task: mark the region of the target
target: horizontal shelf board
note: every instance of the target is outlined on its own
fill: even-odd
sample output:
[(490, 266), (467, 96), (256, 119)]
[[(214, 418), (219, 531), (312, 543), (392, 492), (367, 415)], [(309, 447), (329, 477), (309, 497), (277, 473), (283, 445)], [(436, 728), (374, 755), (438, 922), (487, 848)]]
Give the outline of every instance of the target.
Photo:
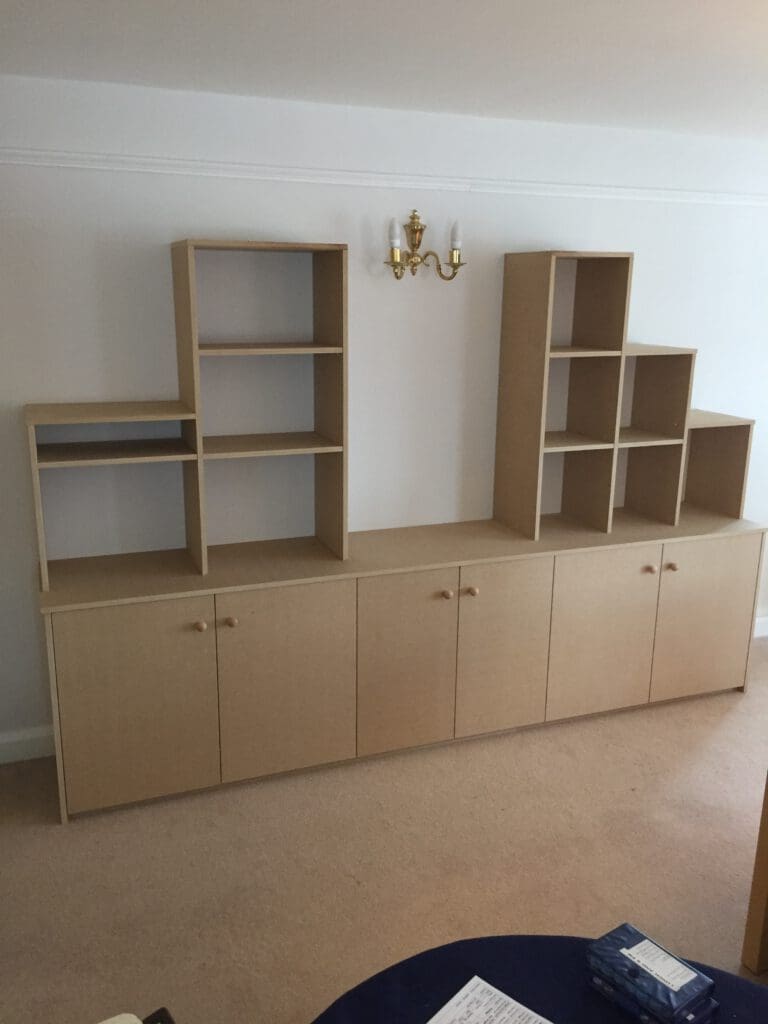
[(134, 463), (176, 461), (191, 461), (197, 458), (196, 454), (181, 438), (165, 439), (154, 438), (150, 439), (88, 442), (53, 443), (41, 444), (37, 446), (37, 458), (40, 468), (63, 468), (81, 465), (111, 465), (125, 463)]
[(627, 343), (624, 350), (626, 356), (631, 357), (675, 355), (695, 355), (698, 350), (691, 348), (687, 348), (638, 343)]
[(42, 425), (130, 422), (144, 422), (194, 419), (196, 414), (180, 401), (151, 401), (147, 402), (107, 402), (34, 404), (25, 406), (25, 418), (28, 425)]
[[(550, 250), (545, 253), (555, 258), (572, 259), (629, 259), (635, 255), (631, 252), (609, 252), (587, 251)], [(533, 255), (540, 256), (544, 254), (540, 251), (533, 251), (531, 252), (513, 253), (507, 254), (512, 256), (527, 255)]]
[(717, 427), (740, 426), (753, 426), (754, 420), (725, 414), (698, 409), (690, 409), (688, 419), (688, 429), (696, 429)]
[(198, 349), (200, 356), (210, 357), (221, 356), (298, 355), (340, 354), (344, 352), (342, 347), (316, 345), (312, 343), (290, 342), (206, 342), (199, 344)]
[(298, 243), (240, 240), (190, 239), (185, 239), (173, 244), (180, 245), (188, 245), (195, 249), (225, 251), (257, 251), (291, 253), (343, 251), (349, 247), (344, 243)]
[(312, 454), (343, 451), (343, 448), (317, 432), (292, 432), (288, 433), (276, 433), (241, 435), (223, 435), (207, 436), (203, 438), (203, 451), (205, 459), (223, 459), (289, 455)]
[(586, 358), (621, 357), (621, 350), (591, 348), (583, 346), (558, 346), (551, 346), (549, 352), (550, 358)]
[(161, 551), (50, 561), (50, 591), (40, 594), (43, 612), (230, 590), (234, 591), (299, 582), (309, 582), (430, 568), (477, 564), (577, 550), (708, 536), (724, 536), (761, 531), (760, 525), (685, 506), (677, 528), (616, 509), (613, 532), (608, 535), (557, 516), (542, 517), (542, 540), (535, 542), (493, 520), (411, 527), (350, 534), (350, 559), (341, 562), (314, 536), (209, 547), (209, 575), (200, 576), (186, 550)]
[(604, 450), (613, 448), (613, 443), (591, 438), (573, 431), (549, 431), (545, 432), (544, 447), (544, 452)]
[(620, 428), (619, 437), (619, 447), (635, 447), (683, 444), (683, 437), (676, 438), (671, 436), (630, 426)]

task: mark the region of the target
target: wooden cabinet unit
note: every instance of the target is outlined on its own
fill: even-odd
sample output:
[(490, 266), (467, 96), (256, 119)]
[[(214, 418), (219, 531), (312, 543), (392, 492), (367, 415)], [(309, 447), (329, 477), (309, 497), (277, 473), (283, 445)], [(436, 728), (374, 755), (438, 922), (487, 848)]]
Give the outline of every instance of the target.
[(655, 701), (744, 686), (754, 613), (754, 606), (762, 539), (760, 534), (745, 536), (664, 544), (651, 692), (651, 700)]
[(455, 736), (460, 737), (544, 722), (545, 713), (553, 569), (554, 558), (543, 557), (503, 563), (470, 566), (461, 568), (458, 641)]
[[(632, 253), (568, 252), (509, 253), (505, 258), (492, 519), (347, 533), (347, 245), (201, 239), (172, 245), (179, 397), (172, 400), (29, 405), (25, 410), (40, 565), (41, 607), (45, 620), (62, 815), (405, 748), (729, 688), (744, 688), (764, 528), (742, 520), (753, 421), (689, 408), (696, 351), (627, 341)], [(185, 523), (187, 546), (70, 558), (55, 557), (62, 530), (46, 532), (72, 468), (150, 464), (139, 476), (162, 472), (165, 461), (176, 478), (177, 534)], [(263, 494), (282, 466), (297, 474), (278, 500), (279, 519), (246, 495)], [(227, 463), (237, 480), (250, 465), (265, 472), (239, 502), (222, 500)], [(314, 492), (313, 509), (295, 523), (289, 516)], [(278, 368), (289, 399), (273, 393), (271, 374)], [(233, 509), (243, 518), (228, 532)]]
[(62, 750), (65, 769), (67, 809), (73, 813), (216, 785), (220, 780), (214, 599), (209, 596), (57, 613), (52, 617)]
[(362, 756), (405, 747), (423, 745), (453, 738), (454, 731), (459, 570), (451, 568), (433, 571), (393, 574), (358, 580), (358, 754)]
[(547, 713), (547, 721), (641, 704), (648, 701), (662, 548), (660, 544), (558, 556), (555, 560)]
[(356, 588), (354, 580), (281, 587), (216, 596), (217, 615), (222, 781), (231, 781), (352, 758), (356, 752), (356, 643), (355, 628)]

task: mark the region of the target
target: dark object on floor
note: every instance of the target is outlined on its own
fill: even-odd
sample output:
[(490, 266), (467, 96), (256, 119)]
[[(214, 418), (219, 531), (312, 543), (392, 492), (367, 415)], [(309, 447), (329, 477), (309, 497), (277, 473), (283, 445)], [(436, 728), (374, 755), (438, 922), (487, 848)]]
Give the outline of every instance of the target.
[(174, 1020), (166, 1008), (160, 1008), (144, 1019), (143, 1024), (175, 1024)]
[[(344, 995), (316, 1019), (316, 1024), (425, 1024), (475, 974), (555, 1024), (629, 1024), (627, 1015), (590, 987), (585, 967), (588, 939), (557, 936), (500, 936), (465, 940), (424, 952), (382, 971)], [(715, 982), (721, 1021), (731, 1024), (751, 1024), (768, 1020), (768, 989), (720, 970), (691, 962)]]

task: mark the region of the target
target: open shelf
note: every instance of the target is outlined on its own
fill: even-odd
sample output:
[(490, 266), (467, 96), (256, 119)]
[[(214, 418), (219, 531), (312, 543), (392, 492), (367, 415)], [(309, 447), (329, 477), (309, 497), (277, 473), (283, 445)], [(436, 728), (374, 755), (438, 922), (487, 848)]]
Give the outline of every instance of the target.
[(681, 443), (682, 439), (633, 426), (620, 427), (619, 436), (619, 447), (632, 447), (651, 446)]
[(684, 493), (684, 501), (689, 505), (739, 519), (743, 513), (753, 421), (701, 410), (691, 410), (689, 421)]
[(343, 348), (334, 346), (326, 346), (300, 342), (268, 342), (204, 342), (199, 343), (199, 354), (204, 357), (241, 356), (315, 355), (334, 355), (343, 353)]
[(682, 441), (685, 437), (695, 353), (671, 349), (666, 352), (658, 347), (633, 345), (628, 348), (630, 352), (625, 360), (619, 444), (662, 444), (668, 441)]
[(561, 452), (546, 451), (543, 459), (540, 509), (542, 518), (548, 515), (559, 514), (595, 530), (606, 532), (610, 530), (611, 520), (611, 489), (614, 453), (613, 446), (609, 446), (604, 449), (583, 450), (572, 450)]
[(309, 431), (283, 433), (205, 436), (203, 440), (203, 454), (206, 459), (222, 459), (309, 454), (317, 454), (329, 452), (343, 452), (343, 447), (316, 432)]
[(544, 452), (552, 452), (579, 451), (609, 449), (613, 447), (612, 442), (607, 442), (568, 430), (546, 431), (544, 441)]
[[(177, 336), (180, 359), (188, 363), (186, 377), (194, 382), (200, 425), (200, 447), (205, 463), (205, 546), (231, 539), (237, 542), (284, 537), (284, 531), (312, 532), (342, 560), (347, 554), (346, 495), (347, 478), (346, 425), (347, 245), (186, 240), (172, 245)], [(263, 464), (248, 467), (249, 459)]]
[(164, 462), (196, 460), (197, 454), (182, 438), (144, 438), (146, 439), (108, 441), (45, 443), (37, 444), (37, 461), (40, 468), (64, 468), (82, 465), (97, 466), (116, 465), (124, 463)]
[(590, 358), (611, 356), (620, 357), (622, 353), (618, 350), (612, 351), (596, 348), (590, 348), (572, 345), (553, 345), (549, 351), (549, 358)]
[(628, 357), (659, 355), (663, 356), (682, 355), (696, 356), (696, 349), (690, 348), (657, 345), (651, 344), (629, 342), (625, 345), (624, 354)]
[(43, 612), (170, 597), (265, 587), (294, 582), (310, 582), (432, 567), (474, 564), (567, 551), (690, 538), (735, 536), (761, 531), (763, 527), (684, 505), (676, 528), (660, 524), (629, 510), (616, 509), (612, 535), (590, 528), (562, 513), (543, 516), (539, 543), (493, 520), (469, 521), (351, 533), (349, 561), (343, 562), (313, 536), (211, 546), (209, 576), (201, 576), (186, 550), (178, 549), (85, 558), (62, 559), (51, 562), (51, 590), (40, 598)]
[(608, 350), (620, 354), (625, 338), (632, 258), (629, 254), (606, 254), (556, 253), (554, 257), (554, 275), (550, 343), (550, 355), (587, 356)]
[(109, 402), (34, 404), (25, 406), (25, 421), (29, 425), (86, 424), (128, 422), (147, 422), (173, 420), (191, 420), (195, 418), (195, 412), (180, 401), (151, 401), (149, 402)]
[(621, 368), (620, 360), (611, 358), (549, 362), (544, 450), (567, 450), (612, 447), (615, 439)]
[(682, 441), (660, 445), (621, 448), (618, 454), (614, 495), (614, 508), (624, 510), (660, 523), (675, 525), (679, 516), (682, 463), (684, 446)]
[(184, 545), (186, 526), (185, 495), (185, 474), (190, 467), (195, 471), (197, 456), (192, 463), (178, 459), (170, 461), (107, 463), (67, 462), (66, 469), (39, 473), (40, 516), (44, 526), (45, 551), (53, 560), (83, 557), (111, 556), (134, 551), (160, 551)]
[(688, 430), (738, 426), (747, 426), (752, 427), (755, 421), (751, 419), (738, 417), (726, 414), (698, 409), (690, 409), (688, 421)]

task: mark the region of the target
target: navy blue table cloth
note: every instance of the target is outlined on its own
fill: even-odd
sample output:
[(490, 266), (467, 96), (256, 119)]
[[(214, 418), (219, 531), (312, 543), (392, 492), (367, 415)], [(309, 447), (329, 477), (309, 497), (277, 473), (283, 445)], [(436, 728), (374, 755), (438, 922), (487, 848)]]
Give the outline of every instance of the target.
[[(424, 952), (386, 969), (345, 994), (316, 1019), (315, 1024), (425, 1024), (475, 974), (555, 1024), (628, 1024), (630, 1018), (589, 988), (585, 951), (590, 939), (554, 936), (500, 936), (464, 940)], [(721, 1005), (718, 1024), (768, 1024), (768, 988), (705, 965), (691, 962), (715, 981), (714, 995)]]

